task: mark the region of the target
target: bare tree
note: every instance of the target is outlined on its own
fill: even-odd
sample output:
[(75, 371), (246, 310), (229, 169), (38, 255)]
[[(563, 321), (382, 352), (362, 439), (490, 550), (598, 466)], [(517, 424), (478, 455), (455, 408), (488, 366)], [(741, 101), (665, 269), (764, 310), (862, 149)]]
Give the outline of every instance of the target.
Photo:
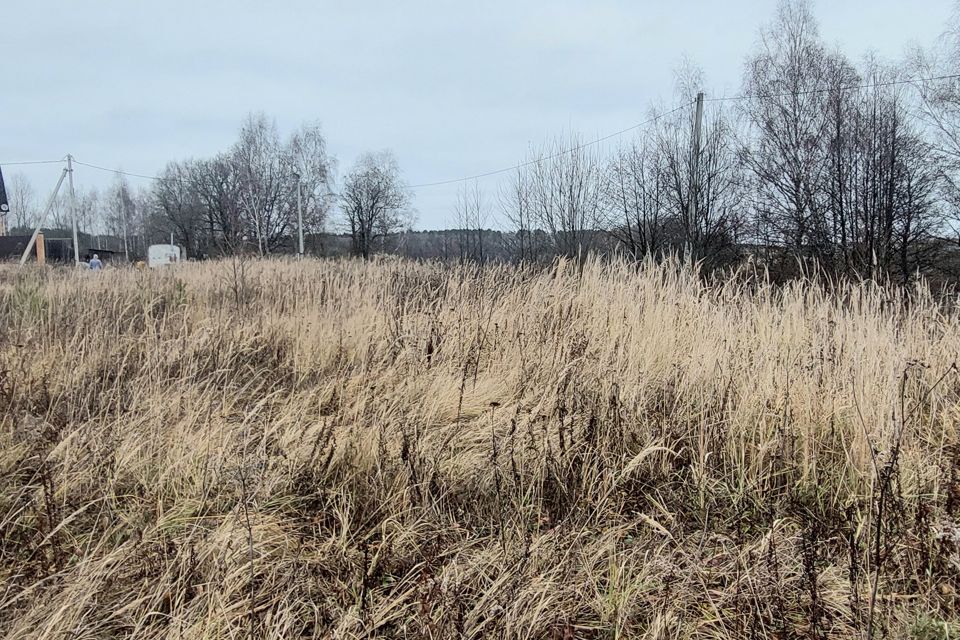
[(243, 251), (254, 242), (260, 255), (270, 254), (293, 236), (298, 218), (298, 188), (300, 193), (305, 232), (322, 230), (330, 208), (334, 161), (327, 153), (326, 142), (318, 124), (304, 124), (282, 144), (275, 125), (262, 114), (255, 114), (248, 117), (241, 129), (239, 139), (230, 151), (205, 160), (169, 163), (154, 186), (148, 204), (139, 215), (141, 237), (148, 229), (153, 233), (175, 234), (192, 255), (233, 254)]
[(287, 231), (289, 220), (284, 214), (282, 201), (284, 192), (293, 181), (293, 169), (283, 161), (279, 136), (275, 125), (262, 113), (249, 115), (240, 132), (240, 136), (231, 153), (230, 158), (238, 178), (238, 194), (243, 207), (246, 225), (252, 232), (260, 255), (270, 254), (272, 242)]
[(653, 131), (655, 149), (656, 179), (655, 203), (659, 205), (666, 229), (668, 241), (691, 258), (712, 264), (730, 259), (743, 221), (743, 212), (746, 208), (745, 168), (738, 144), (739, 128), (735, 117), (722, 103), (712, 102), (705, 105), (698, 148), (693, 149), (696, 111), (692, 108), (695, 96), (704, 84), (702, 72), (687, 62), (677, 73), (675, 96), (677, 102), (692, 105), (689, 109), (660, 115)]
[[(318, 122), (301, 126), (290, 138), (283, 151), (286, 162), (294, 169), (294, 189), (298, 179), (301, 192), (305, 232), (322, 232), (333, 203), (332, 194), (335, 166), (335, 160), (328, 154), (326, 141)], [(294, 213), (296, 204), (296, 193), (287, 194), (288, 201), (287, 208)]]
[(500, 208), (509, 226), (509, 234), (506, 239), (508, 250), (516, 262), (523, 262), (535, 261), (539, 254), (538, 248), (534, 243), (534, 228), (531, 213), (531, 203), (529, 177), (521, 166), (512, 175), (510, 182), (501, 187), (499, 195)]
[(484, 262), (483, 234), (489, 215), (489, 210), (478, 183), (474, 181), (471, 185), (463, 184), (458, 190), (455, 211), (458, 227), (457, 232), (460, 257), (461, 262), (467, 261)]
[(828, 134), (827, 81), (836, 62), (827, 53), (819, 38), (817, 25), (806, 0), (781, 0), (774, 23), (762, 32), (759, 49), (748, 62), (745, 80), (745, 93), (749, 98), (744, 104), (745, 113), (753, 125), (752, 151), (744, 156), (754, 176), (757, 189), (754, 204), (762, 226), (770, 228), (776, 238), (797, 252), (818, 244), (824, 231), (823, 199), (827, 163), (825, 142)]
[(332, 161), (327, 154), (325, 141), (318, 124), (304, 125), (292, 135), (287, 143), (282, 143), (275, 125), (262, 114), (250, 115), (241, 129), (240, 136), (230, 155), (231, 165), (237, 176), (238, 194), (243, 210), (245, 226), (256, 241), (260, 255), (270, 254), (282, 238), (289, 236), (294, 229), (297, 218), (297, 188), (301, 189), (304, 208), (304, 222), (308, 229), (318, 230), (322, 228), (331, 203), (329, 196), (332, 177)]
[[(78, 187), (76, 191), (76, 207), (74, 211), (77, 221), (78, 230), (84, 232), (96, 232), (102, 227), (104, 219), (101, 194), (95, 186), (85, 191)], [(63, 186), (52, 204), (45, 226), (61, 230), (66, 230), (72, 227), (73, 221), (71, 216), (70, 197), (66, 188)]]
[(936, 154), (931, 145), (913, 132), (907, 131), (900, 137), (893, 168), (895, 185), (894, 204), (895, 222), (891, 237), (890, 257), (886, 266), (891, 272), (898, 271), (902, 282), (907, 283), (920, 271), (926, 271), (940, 261), (940, 244), (934, 241), (944, 225), (944, 210), (937, 193), (942, 184), (941, 171), (935, 160)]
[(130, 260), (132, 227), (138, 216), (134, 195), (126, 178), (121, 174), (117, 174), (114, 181), (106, 195), (106, 200), (103, 213), (103, 221), (107, 233), (121, 239), (125, 258)]
[(340, 203), (351, 237), (353, 253), (368, 259), (374, 250), (374, 242), (409, 226), (411, 222), (410, 196), (401, 177), (398, 162), (390, 151), (382, 151), (377, 153), (367, 153), (361, 156), (347, 175), (340, 196)]
[(693, 183), (696, 190), (693, 217), (685, 228), (687, 244), (692, 249), (694, 257), (713, 263), (729, 260), (734, 256), (731, 252), (741, 239), (741, 229), (744, 223), (748, 196), (747, 189), (746, 168), (736, 143), (738, 126), (730, 112), (720, 104), (713, 104), (706, 110), (700, 149), (694, 167), (696, 178)]
[(191, 183), (191, 187), (204, 210), (206, 242), (202, 243), (208, 253), (232, 254), (241, 251), (247, 238), (244, 226), (243, 205), (240, 196), (240, 182), (239, 177), (229, 156), (222, 154), (211, 159), (195, 162), (188, 166), (187, 170)]
[[(767, 244), (781, 242), (792, 252), (816, 258), (823, 266), (842, 272), (864, 276), (897, 275), (906, 283), (918, 269), (930, 267), (940, 247), (935, 237), (943, 225), (943, 209), (935, 199), (941, 185), (952, 185), (951, 175), (960, 170), (960, 116), (960, 97), (954, 102), (949, 84), (936, 84), (937, 93), (923, 93), (930, 86), (919, 80), (921, 127), (911, 115), (913, 96), (905, 90), (905, 70), (867, 57), (860, 71), (839, 53), (829, 53), (821, 43), (807, 1), (781, 2), (775, 22), (763, 32), (759, 50), (749, 62), (745, 80), (745, 112), (753, 126), (743, 155), (752, 173), (756, 225)], [(930, 71), (932, 59), (916, 52), (910, 68), (914, 77)], [(924, 138), (932, 132), (937, 144), (932, 145)]]
[(613, 237), (636, 259), (655, 254), (664, 248), (664, 224), (666, 204), (666, 174), (657, 147), (655, 137), (643, 131), (636, 139), (618, 149), (608, 163), (603, 182), (603, 202), (608, 215), (605, 225)]
[(161, 171), (160, 179), (153, 187), (146, 204), (151, 214), (149, 222), (144, 220), (143, 226), (150, 227), (150, 231), (156, 235), (174, 233), (175, 240), (183, 245), (188, 256), (198, 255), (204, 238), (206, 216), (197, 189), (197, 176), (192, 175), (199, 170), (197, 163), (185, 162), (171, 162)]
[(960, 12), (957, 12), (947, 25), (946, 30), (934, 45), (926, 49), (915, 49), (908, 58), (907, 71), (913, 78), (919, 99), (915, 110), (931, 144), (931, 152), (940, 170), (939, 195), (948, 207), (954, 232), (960, 241), (960, 230), (956, 227), (960, 219), (960, 78), (955, 77), (960, 66)]
[(858, 143), (858, 136), (852, 124), (858, 120), (861, 109), (858, 99), (858, 93), (848, 88), (861, 84), (862, 78), (852, 64), (838, 57), (836, 64), (832, 65), (825, 80), (829, 90), (826, 97), (827, 134), (825, 196), (830, 218), (828, 222), (831, 246), (829, 251), (821, 251), (820, 259), (835, 269), (847, 271), (853, 268), (850, 262), (852, 238), (851, 225), (854, 218), (854, 197), (856, 180), (852, 167), (856, 162)]
[(528, 232), (532, 235), (543, 229), (554, 253), (571, 257), (585, 257), (591, 250), (598, 232), (602, 230), (601, 185), (602, 169), (600, 160), (594, 149), (584, 145), (580, 136), (573, 134), (563, 138), (557, 138), (535, 151), (532, 158), (521, 169), (517, 184), (519, 190), (510, 203), (524, 208), (509, 214), (522, 221), (525, 226), (522, 232)]
[[(144, 258), (147, 254), (148, 246), (154, 238), (161, 239), (165, 242), (169, 241), (170, 230), (155, 230), (152, 226), (154, 219), (154, 205), (152, 188), (141, 185), (132, 193), (133, 207), (132, 215), (128, 221), (129, 228), (131, 252), (139, 258)], [(194, 255), (188, 251), (187, 256)]]
[[(111, 233), (107, 227), (108, 209), (106, 198), (107, 194), (103, 194), (94, 186), (85, 191), (77, 189), (76, 212), (78, 230), (90, 234)], [(73, 223), (66, 221), (68, 226)]]
[(744, 221), (746, 190), (745, 168), (739, 148), (736, 119), (718, 103), (707, 103), (697, 154), (692, 154), (694, 118), (693, 98), (703, 85), (702, 72), (686, 63), (678, 72), (674, 101), (691, 107), (676, 111), (651, 110), (655, 124), (618, 150), (608, 162), (602, 184), (602, 200), (606, 213), (606, 226), (610, 235), (635, 258), (658, 254), (666, 250), (684, 251), (696, 259), (705, 259), (712, 263), (723, 257), (732, 258), (737, 235)]
[(65, 193), (66, 189), (62, 188), (52, 203), (46, 224), (53, 228), (60, 229), (65, 229), (70, 227), (71, 223), (69, 215), (69, 196)]
[(24, 230), (34, 227), (40, 214), (36, 191), (26, 176), (21, 173), (16, 173), (11, 176), (9, 183), (9, 197), (11, 230), (16, 229)]
[(933, 198), (941, 172), (931, 146), (922, 139), (918, 130), (910, 122), (908, 102), (903, 86), (895, 84), (902, 76), (902, 71), (867, 58), (864, 74), (871, 86), (855, 91), (848, 101), (851, 106), (841, 131), (845, 131), (844, 138), (837, 146), (846, 148), (843, 155), (844, 181), (836, 180), (844, 197), (836, 200), (843, 205), (843, 215), (835, 214), (834, 218), (842, 221), (840, 250), (846, 270), (874, 277), (881, 273), (898, 273), (904, 281), (909, 280), (913, 271), (928, 261), (935, 246), (930, 240), (942, 222), (940, 208), (934, 205)]

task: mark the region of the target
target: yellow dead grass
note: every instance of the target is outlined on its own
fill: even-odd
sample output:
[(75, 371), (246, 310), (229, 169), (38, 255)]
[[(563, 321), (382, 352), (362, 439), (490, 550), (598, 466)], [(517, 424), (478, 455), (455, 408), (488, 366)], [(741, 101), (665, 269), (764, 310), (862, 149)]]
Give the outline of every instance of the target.
[(559, 264), (548, 270), (458, 267), (384, 260), (188, 264), (166, 272), (111, 270), (100, 273), (0, 270), (0, 629), (15, 638), (397, 637), (626, 638), (863, 637), (867, 629), (907, 637), (919, 620), (956, 623), (960, 532), (959, 376), (960, 319), (954, 298), (856, 284), (772, 286), (751, 270), (707, 281), (687, 265)]

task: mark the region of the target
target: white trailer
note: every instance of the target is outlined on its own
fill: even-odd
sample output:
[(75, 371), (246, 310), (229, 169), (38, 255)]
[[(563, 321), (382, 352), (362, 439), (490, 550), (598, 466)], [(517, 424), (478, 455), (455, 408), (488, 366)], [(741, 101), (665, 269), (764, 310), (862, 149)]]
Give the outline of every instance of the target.
[(147, 260), (148, 266), (152, 268), (164, 266), (180, 262), (181, 260), (181, 250), (179, 246), (171, 244), (159, 244), (148, 247)]

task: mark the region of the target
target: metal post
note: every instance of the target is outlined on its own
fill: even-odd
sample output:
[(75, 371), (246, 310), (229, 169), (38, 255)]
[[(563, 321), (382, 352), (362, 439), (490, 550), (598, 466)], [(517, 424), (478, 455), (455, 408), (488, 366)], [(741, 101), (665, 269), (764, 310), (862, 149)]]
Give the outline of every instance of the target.
[(120, 203), (123, 227), (124, 241), (124, 250), (126, 263), (130, 261), (128, 243), (128, 233), (126, 209), (122, 191), (121, 190)]
[(57, 195), (68, 172), (66, 168), (64, 168), (56, 185), (50, 197), (42, 215), (21, 257), (19, 264), (21, 266), (25, 263), (33, 247), (37, 240), (38, 235), (50, 212), (55, 202)]
[(301, 178), (299, 174), (297, 174), (297, 201), (298, 223), (299, 246), (298, 247), (298, 259), (302, 259), (304, 256), (304, 239), (303, 228), (302, 211)]
[[(699, 160), (701, 130), (704, 96), (703, 92), (698, 92), (696, 99), (696, 111), (693, 128), (691, 151), (690, 180), (690, 190), (688, 198), (687, 226), (688, 242), (693, 239), (695, 244), (699, 244), (699, 238), (693, 236), (698, 235), (696, 227), (697, 197), (698, 186), (697, 175)], [(696, 245), (689, 249), (696, 250)]]
[(70, 208), (72, 225), (72, 233), (75, 262), (76, 266), (80, 266), (78, 236), (77, 232), (76, 205), (76, 200), (73, 179), (72, 157), (69, 153), (67, 156), (67, 167), (69, 195)]
[(117, 173), (117, 199), (118, 211), (122, 227), (123, 237), (123, 246), (126, 263), (130, 263), (129, 252), (128, 229), (126, 202), (127, 190), (125, 181), (121, 173)]

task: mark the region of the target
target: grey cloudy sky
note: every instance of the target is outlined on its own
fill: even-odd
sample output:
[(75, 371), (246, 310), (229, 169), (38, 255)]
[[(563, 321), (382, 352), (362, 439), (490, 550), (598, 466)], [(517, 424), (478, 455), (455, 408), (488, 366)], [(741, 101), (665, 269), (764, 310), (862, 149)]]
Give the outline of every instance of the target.
[[(409, 183), (424, 183), (478, 173), (521, 161), (530, 144), (572, 128), (590, 139), (640, 122), (654, 100), (670, 105), (674, 71), (686, 56), (704, 69), (709, 94), (737, 94), (744, 59), (756, 41), (759, 27), (774, 16), (776, 0), (582, 1), (488, 1), (483, 3), (355, 1), (233, 1), (0, 0), (0, 41), (4, 86), (0, 87), (0, 162), (58, 158), (69, 152), (80, 160), (141, 173), (155, 174), (168, 160), (209, 156), (230, 146), (246, 113), (262, 110), (275, 119), (282, 133), (305, 121), (321, 121), (342, 174), (362, 151), (389, 148), (395, 151)], [(815, 6), (824, 39), (858, 61), (868, 51), (893, 61), (911, 44), (930, 44), (938, 37), (952, 12), (953, 0), (820, 0)], [(454, 224), (449, 214), (457, 189), (456, 185), (417, 190), (418, 228), (438, 228)], [(41, 193), (50, 191), (58, 175), (58, 166), (5, 167), (5, 176), (22, 170)], [(76, 181), (82, 186), (107, 186), (112, 176), (79, 166)], [(496, 178), (481, 183), (490, 193), (497, 188)]]

